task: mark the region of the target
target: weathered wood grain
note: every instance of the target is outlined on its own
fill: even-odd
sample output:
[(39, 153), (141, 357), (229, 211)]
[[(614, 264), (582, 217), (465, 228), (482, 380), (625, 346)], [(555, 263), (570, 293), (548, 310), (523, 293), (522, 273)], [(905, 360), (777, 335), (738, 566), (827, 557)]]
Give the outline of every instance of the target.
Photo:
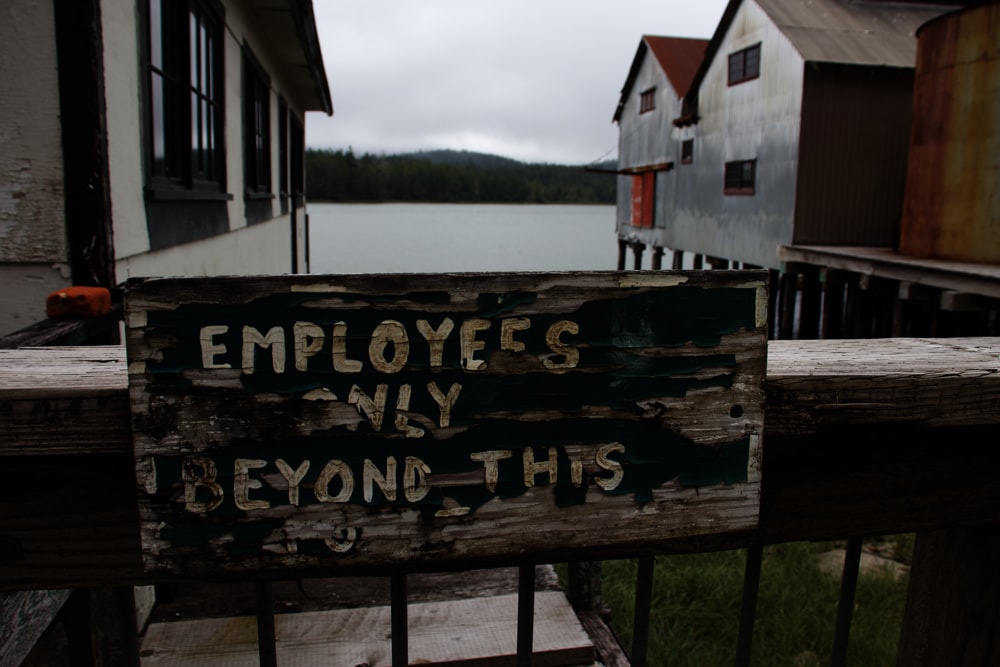
[(131, 284), (126, 293), (130, 386), (145, 567), (176, 573), (340, 570), (493, 558), (524, 558), (549, 550), (554, 542), (572, 550), (644, 544), (657, 540), (753, 530), (757, 524), (765, 341), (766, 275), (761, 272), (494, 274), (149, 280)]
[[(407, 607), (410, 663), (446, 667), (513, 667), (516, 663), (517, 595), (500, 595), (486, 598), (412, 603)], [(282, 664), (315, 665), (387, 665), (391, 662), (390, 639), (385, 631), (390, 625), (390, 607), (366, 607), (326, 611), (276, 615), (278, 656)], [(241, 667), (258, 664), (256, 621), (253, 616), (153, 624), (143, 640), (143, 664), (166, 667), (181, 666)], [(563, 667), (593, 664), (594, 648), (561, 591), (538, 593), (535, 598), (534, 654), (532, 664), (541, 667)]]
[[(1000, 447), (996, 446), (996, 423), (1000, 409), (1000, 339), (899, 339), (823, 341), (770, 341), (768, 348), (760, 535), (772, 542), (937, 529), (961, 523), (1000, 522)], [(82, 374), (90, 384), (72, 388), (49, 387), (46, 397), (31, 400), (75, 400), (116, 383), (123, 388), (94, 413), (94, 427), (102, 436), (79, 442), (61, 440), (53, 421), (39, 420), (30, 434), (11, 427), (10, 397), (0, 398), (0, 456), (4, 456), (5, 497), (0, 509), (0, 590), (156, 581), (141, 566), (130, 427), (125, 418), (127, 400), (123, 367), (94, 360)], [(0, 387), (14, 374), (30, 384), (32, 374), (43, 384), (49, 375), (37, 367), (43, 359), (63, 356), (85, 360), (93, 350), (49, 348), (25, 352), (14, 365), (1, 360), (12, 351), (0, 351)], [(688, 551), (746, 546), (753, 535), (730, 535), (710, 543), (685, 539), (648, 545), (650, 551)], [(575, 558), (572, 552), (552, 543), (552, 558)], [(106, 348), (107, 355), (124, 362), (124, 348)], [(28, 456), (19, 439), (30, 436), (32, 455)]]
[(66, 590), (41, 591), (0, 593), (0, 665), (20, 665), (69, 597), (70, 591)]

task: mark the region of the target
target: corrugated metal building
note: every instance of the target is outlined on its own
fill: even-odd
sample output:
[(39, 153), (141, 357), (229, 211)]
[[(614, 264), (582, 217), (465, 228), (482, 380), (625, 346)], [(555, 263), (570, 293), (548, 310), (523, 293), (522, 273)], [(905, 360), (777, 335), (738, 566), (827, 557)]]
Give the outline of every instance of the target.
[[(619, 102), (622, 166), (627, 166), (636, 141), (653, 141), (676, 166), (657, 183), (657, 218), (664, 227), (647, 242), (661, 247), (776, 269), (778, 245), (803, 244), (893, 246), (897, 241), (905, 182), (917, 27), (949, 9), (946, 5), (835, 0), (731, 0), (669, 128), (654, 136), (632, 134), (625, 122), (628, 104)], [(619, 241), (632, 231), (621, 224), (632, 208), (619, 194)], [(631, 88), (632, 107), (641, 104), (642, 84)], [(682, 144), (687, 151), (682, 161), (679, 151)]]
[(622, 242), (642, 246), (662, 247), (662, 233), (668, 222), (668, 208), (662, 204), (673, 200), (674, 181), (669, 173), (681, 159), (679, 152), (683, 138), (674, 136), (671, 123), (680, 111), (681, 101), (702, 61), (708, 40), (653, 36), (646, 35), (641, 39), (613, 118), (620, 126), (617, 231)]

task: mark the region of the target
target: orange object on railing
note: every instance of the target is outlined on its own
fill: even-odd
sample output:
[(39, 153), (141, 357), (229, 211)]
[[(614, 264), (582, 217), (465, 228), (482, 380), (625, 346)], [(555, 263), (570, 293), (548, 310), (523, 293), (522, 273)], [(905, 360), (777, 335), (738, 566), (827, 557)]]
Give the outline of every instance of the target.
[(111, 302), (110, 291), (103, 287), (72, 286), (50, 293), (46, 298), (46, 313), (50, 318), (67, 317), (78, 317), (85, 318), (101, 316), (109, 312)]

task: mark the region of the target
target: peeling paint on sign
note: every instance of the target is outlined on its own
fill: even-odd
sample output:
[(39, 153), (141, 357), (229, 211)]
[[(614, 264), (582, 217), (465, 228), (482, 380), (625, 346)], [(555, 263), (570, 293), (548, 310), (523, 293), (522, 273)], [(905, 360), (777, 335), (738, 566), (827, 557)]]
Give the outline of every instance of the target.
[(379, 565), (477, 559), (640, 544), (645, 540), (754, 528), (757, 515), (765, 340), (762, 313), (766, 274), (759, 272), (666, 272), (659, 274), (492, 274), (147, 280), (134, 283), (127, 290), (128, 344), (144, 559), (149, 570), (193, 572), (270, 568), (371, 568)]

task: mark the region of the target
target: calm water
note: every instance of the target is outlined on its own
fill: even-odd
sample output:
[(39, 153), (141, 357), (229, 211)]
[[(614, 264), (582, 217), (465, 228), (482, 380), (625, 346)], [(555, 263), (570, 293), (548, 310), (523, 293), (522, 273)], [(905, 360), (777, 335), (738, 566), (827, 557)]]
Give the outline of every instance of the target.
[(608, 206), (429, 204), (309, 204), (311, 267), (313, 273), (349, 273), (610, 270), (616, 269), (617, 245), (614, 228), (615, 207)]

